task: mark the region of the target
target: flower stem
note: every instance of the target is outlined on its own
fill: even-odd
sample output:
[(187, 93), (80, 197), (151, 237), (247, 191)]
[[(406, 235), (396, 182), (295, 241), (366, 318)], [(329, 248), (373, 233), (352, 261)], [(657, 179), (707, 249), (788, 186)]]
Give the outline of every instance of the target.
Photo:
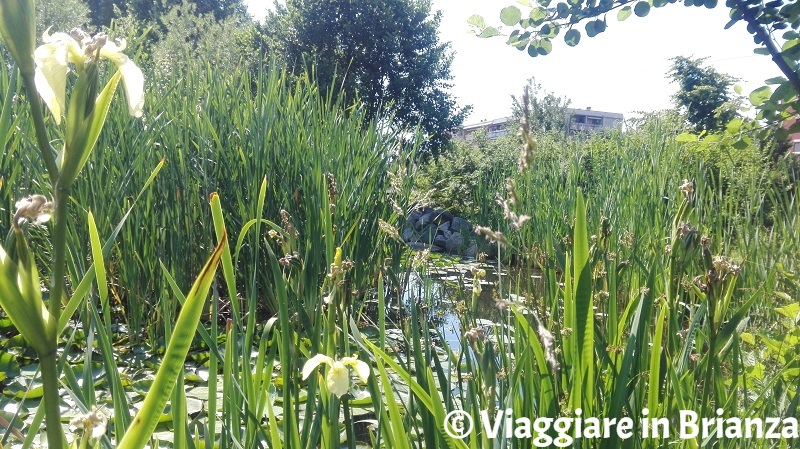
[[(62, 300), (64, 289), (66, 266), (66, 240), (68, 229), (67, 219), (68, 217), (68, 209), (69, 189), (61, 187), (57, 182), (54, 187), (55, 192), (54, 213), (54, 223), (53, 246), (54, 260), (52, 270), (52, 279), (50, 292), (49, 309), (50, 317), (54, 326), (53, 333), (54, 340), (57, 340), (57, 326), (60, 319)], [(57, 341), (53, 341), (54, 346)]]
[(49, 142), (45, 126), (41, 100), (35, 87), (34, 75), (31, 73), (22, 73), (23, 81), (27, 98), (30, 105), (32, 118), (34, 123), (37, 142), (40, 151), (44, 160), (51, 182), (54, 187), (58, 179), (59, 172), (53, 150)]
[(703, 392), (701, 405), (702, 409), (702, 416), (708, 416), (708, 407), (709, 397), (713, 397), (713, 374), (716, 357), (716, 353), (715, 349), (716, 343), (715, 314), (714, 291), (710, 290), (708, 300), (708, 319), (710, 323), (709, 330), (709, 342), (708, 363), (703, 384)]
[(59, 386), (59, 372), (57, 363), (58, 331), (66, 268), (66, 242), (69, 190), (59, 188), (59, 171), (55, 156), (47, 135), (41, 101), (35, 86), (34, 73), (23, 73), (22, 77), (35, 129), (37, 144), (47, 169), (54, 196), (54, 257), (48, 310), (50, 317), (45, 329), (50, 350), (46, 353), (39, 354), (42, 377), (48, 447), (58, 449), (66, 447), (61, 421)]
[(59, 388), (59, 376), (57, 364), (57, 352), (55, 349), (47, 354), (40, 354), (40, 369), (42, 374), (43, 390), (43, 397), (45, 409), (45, 414), (48, 448), (59, 449), (65, 447), (64, 434), (61, 425), (60, 401)]

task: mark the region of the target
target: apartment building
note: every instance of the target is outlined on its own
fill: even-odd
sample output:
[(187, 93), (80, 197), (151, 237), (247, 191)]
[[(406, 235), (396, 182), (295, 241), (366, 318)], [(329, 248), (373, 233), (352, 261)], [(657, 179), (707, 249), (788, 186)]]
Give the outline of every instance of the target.
[(567, 108), (567, 118), (568, 134), (572, 135), (579, 133), (589, 133), (599, 131), (605, 129), (613, 129), (621, 126), (624, 118), (623, 114), (610, 112), (592, 110), (591, 108), (581, 109)]
[(465, 140), (469, 140), (471, 135), (477, 131), (484, 130), (488, 139), (495, 139), (506, 136), (510, 131), (510, 124), (512, 117), (503, 117), (492, 120), (486, 120), (476, 123), (462, 126), (458, 133), (458, 136)]
[[(623, 114), (610, 112), (596, 111), (590, 108), (582, 109), (569, 108), (565, 109), (566, 118), (565, 122), (567, 129), (564, 131), (570, 135), (595, 132), (606, 129), (612, 129), (620, 127), (624, 118)], [(516, 130), (512, 130), (512, 117), (504, 117), (492, 120), (485, 120), (476, 123), (465, 125), (460, 129), (457, 136), (468, 141), (471, 135), (480, 130), (485, 131), (487, 138), (491, 140), (503, 137)]]

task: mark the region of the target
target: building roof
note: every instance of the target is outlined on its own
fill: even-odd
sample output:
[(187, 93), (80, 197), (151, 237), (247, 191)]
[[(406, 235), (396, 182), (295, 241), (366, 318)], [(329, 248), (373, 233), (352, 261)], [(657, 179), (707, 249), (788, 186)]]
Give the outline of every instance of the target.
[(470, 131), (486, 127), (492, 125), (504, 125), (508, 123), (513, 117), (503, 117), (498, 119), (490, 120), (484, 120), (480, 122), (466, 125), (462, 126), (462, 130), (466, 131)]
[(594, 110), (590, 108), (585, 109), (573, 108), (566, 108), (567, 113), (570, 115), (590, 115), (594, 116), (607, 117), (615, 119), (623, 120), (624, 118), (623, 114), (619, 113), (609, 112)]

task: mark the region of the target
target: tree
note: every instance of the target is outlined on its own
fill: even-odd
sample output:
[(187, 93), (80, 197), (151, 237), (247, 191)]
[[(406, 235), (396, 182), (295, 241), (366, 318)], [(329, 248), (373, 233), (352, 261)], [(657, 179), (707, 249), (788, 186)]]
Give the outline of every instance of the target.
[(694, 127), (697, 132), (706, 131), (711, 132), (720, 130), (731, 120), (737, 116), (736, 105), (731, 102), (729, 89), (736, 80), (728, 75), (717, 72), (713, 67), (702, 67), (706, 58), (689, 58), (680, 56), (673, 58), (668, 76), (679, 85), (679, 91), (672, 96), (676, 106), (683, 111), (689, 123)]
[(80, 0), (39, 0), (35, 2), (36, 7), (37, 39), (46, 29), (51, 28), (51, 32), (66, 32), (75, 27), (83, 27), (89, 23), (89, 8)]
[(458, 108), (454, 99), (447, 91), (450, 86), (452, 53), (448, 44), (440, 42), (438, 37), (439, 13), (430, 14), (430, 2), (426, 0), (287, 0), (286, 5), (269, 14), (265, 27), (267, 39), (272, 39), (273, 51), (281, 55), (296, 73), (302, 73), (312, 63), (319, 86), (343, 96), (348, 104), (362, 103), (370, 119), (377, 117), (385, 107), (392, 113), (394, 126), (413, 128), (419, 125), (429, 137), (425, 148), (434, 155), (444, 148), (452, 133), (460, 126), (468, 110)]
[[(531, 131), (547, 133), (554, 132), (566, 132), (568, 123), (567, 109), (572, 101), (565, 96), (561, 98), (551, 91), (543, 91), (541, 84), (537, 83), (535, 78), (529, 78), (526, 85), (529, 116), (528, 121)], [(513, 97), (513, 104), (512, 115), (517, 122), (522, 118), (523, 110), (522, 102), (526, 96), (521, 97)]]
[[(187, 2), (193, 4), (196, 9), (196, 14), (200, 16), (208, 14), (213, 14), (216, 20), (222, 20), (234, 15), (247, 16), (247, 11), (246, 6), (242, 0), (127, 0), (127, 8), (138, 20), (155, 20), (166, 14), (175, 7)], [(89, 0), (91, 1), (103, 3), (103, 0)]]
[(167, 78), (169, 73), (177, 66), (190, 68), (203, 74), (207, 64), (211, 65), (217, 73), (227, 73), (251, 66), (257, 53), (254, 44), (257, 28), (249, 21), (242, 20), (239, 16), (233, 15), (223, 19), (217, 19), (210, 13), (201, 14), (194, 3), (184, 1), (179, 5), (173, 6), (171, 10), (161, 16), (158, 21), (166, 31), (153, 46), (153, 67)]
[(91, 23), (96, 27), (110, 26), (111, 22), (116, 16), (118, 11), (121, 12), (126, 10), (127, 0), (86, 0), (86, 4), (89, 6)]
[[(91, 23), (97, 27), (107, 27), (111, 25), (112, 19), (116, 19), (128, 14), (138, 21), (143, 22), (151, 22), (156, 20), (184, 2), (184, 0), (86, 0), (91, 12)], [(213, 14), (216, 20), (222, 20), (232, 16), (247, 16), (246, 6), (243, 0), (187, 0), (194, 5), (198, 15)]]
[[(767, 80), (769, 84), (778, 86), (774, 91), (767, 85), (750, 93), (750, 101), (760, 109), (759, 117), (775, 122), (790, 116), (796, 111), (800, 111), (800, 32), (800, 3), (795, 0), (726, 0), (725, 4), (730, 10), (730, 21), (725, 28), (743, 20), (758, 47), (755, 53), (768, 55), (785, 76)], [(507, 43), (528, 53), (532, 57), (549, 54), (552, 49), (552, 42), (563, 30), (563, 38), (569, 47), (578, 45), (583, 34), (578, 26), (583, 23), (584, 33), (591, 38), (605, 31), (609, 14), (616, 9), (618, 21), (625, 20), (633, 15), (643, 17), (649, 14), (652, 7), (660, 8), (678, 0), (641, 0), (634, 2), (627, 0), (572, 0), (556, 3), (549, 0), (528, 1), (523, 0), (518, 3), (531, 5), (525, 16), (517, 6), (508, 6), (499, 13), (502, 24), (514, 28), (510, 34)], [(476, 30), (479, 37), (493, 37), (501, 34), (499, 27), (487, 26), (482, 16), (473, 15), (468, 21)], [(704, 6), (708, 8), (716, 7), (719, 0), (683, 0), (684, 6)], [(800, 131), (800, 123), (791, 130)]]

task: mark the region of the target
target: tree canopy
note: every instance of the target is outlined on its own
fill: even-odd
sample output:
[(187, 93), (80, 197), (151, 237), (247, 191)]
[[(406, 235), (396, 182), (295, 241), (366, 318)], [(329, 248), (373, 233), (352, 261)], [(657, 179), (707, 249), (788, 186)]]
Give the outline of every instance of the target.
[(731, 120), (737, 116), (736, 105), (732, 103), (730, 91), (735, 79), (725, 74), (720, 73), (712, 67), (703, 66), (705, 58), (694, 58), (678, 56), (674, 58), (668, 75), (679, 87), (678, 92), (672, 96), (677, 107), (682, 110), (688, 122), (694, 127), (697, 132), (706, 131), (712, 132), (720, 130)]
[(36, 29), (37, 39), (47, 29), (52, 27), (52, 31), (62, 31), (88, 24), (89, 20), (89, 9), (83, 1), (79, 0), (39, 0), (35, 2), (36, 10)]
[[(550, 91), (544, 90), (540, 83), (536, 82), (535, 78), (529, 78), (526, 84), (528, 95), (513, 98), (512, 115), (517, 122), (522, 118), (523, 111), (527, 110), (529, 115), (527, 119), (531, 131), (547, 133), (561, 131), (565, 132), (568, 128), (568, 118), (567, 109), (572, 101), (565, 96), (561, 97)], [(527, 101), (527, 109), (523, 105)]]
[[(767, 85), (750, 93), (750, 101), (760, 109), (759, 117), (778, 122), (799, 110), (800, 76), (800, 2), (793, 0), (726, 0), (725, 4), (730, 10), (728, 28), (740, 21), (744, 21), (757, 47), (755, 53), (769, 55), (784, 76), (767, 80)], [(622, 21), (634, 15), (640, 17), (648, 15), (653, 7), (658, 8), (679, 2), (676, 0), (571, 0), (560, 2), (549, 0), (517, 0), (526, 9), (525, 14), (518, 6), (507, 6), (500, 11), (499, 17), (502, 24), (513, 29), (508, 35), (508, 44), (528, 53), (532, 57), (549, 54), (552, 50), (552, 43), (560, 34), (568, 46), (578, 45), (584, 34), (590, 38), (606, 31), (608, 21), (615, 11), (617, 20)], [(491, 37), (505, 34), (501, 27), (487, 25), (483, 17), (474, 14), (468, 21), (475, 29), (479, 37)], [(713, 8), (718, 6), (718, 0), (683, 0), (682, 5)], [(800, 131), (800, 125), (795, 125), (792, 131)]]
[(428, 137), (427, 150), (433, 154), (440, 152), (466, 115), (467, 109), (458, 107), (448, 90), (450, 86), (452, 54), (448, 43), (439, 42), (438, 29), (440, 13), (431, 14), (430, 2), (426, 0), (333, 0), (322, 2), (315, 0), (287, 0), (285, 7), (279, 7), (268, 15), (265, 36), (273, 47), (273, 53), (280, 54), (296, 72), (305, 71), (312, 62), (318, 82), (322, 89), (334, 89), (334, 93), (343, 95), (348, 103), (362, 102), (370, 118), (376, 117), (383, 108), (389, 108), (394, 118), (394, 125), (405, 127), (419, 126)]
[(150, 21), (155, 20), (166, 14), (178, 6), (188, 3), (194, 5), (197, 15), (213, 14), (218, 21), (233, 15), (246, 15), (247, 11), (243, 0), (85, 0), (91, 11), (92, 24), (96, 26), (109, 26), (112, 19), (117, 16), (117, 12), (130, 14), (138, 20), (143, 21)]

